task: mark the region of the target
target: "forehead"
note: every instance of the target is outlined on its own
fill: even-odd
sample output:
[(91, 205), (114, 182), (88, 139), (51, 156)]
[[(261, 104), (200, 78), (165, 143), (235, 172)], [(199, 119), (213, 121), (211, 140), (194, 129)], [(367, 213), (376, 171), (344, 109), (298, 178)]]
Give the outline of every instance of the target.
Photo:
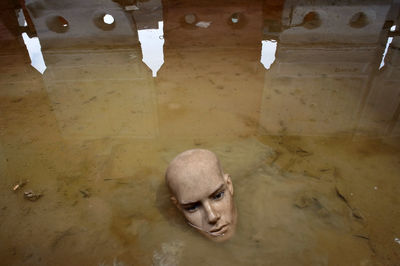
[(207, 198), (214, 192), (223, 184), (224, 184), (224, 180), (220, 172), (214, 172), (212, 173), (207, 173), (191, 175), (188, 175), (181, 179), (179, 182), (175, 184), (175, 196), (181, 205), (183, 204), (200, 201)]

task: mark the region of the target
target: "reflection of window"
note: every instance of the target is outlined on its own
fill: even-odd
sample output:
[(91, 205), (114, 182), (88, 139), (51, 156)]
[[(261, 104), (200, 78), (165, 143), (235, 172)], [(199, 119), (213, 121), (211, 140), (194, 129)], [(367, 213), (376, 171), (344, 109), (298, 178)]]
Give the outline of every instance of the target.
[[(31, 61), (31, 65), (42, 74), (43, 74), (46, 69), (46, 67), (43, 56), (41, 50), (41, 46), (38, 37), (29, 38), (27, 34), (26, 33), (22, 33), (22, 35), (23, 39), (28, 51)], [(24, 23), (25, 27), (27, 25), (26, 20)]]
[[(381, 63), (379, 69), (381, 69), (385, 64), (385, 57), (388, 50), (389, 46), (393, 39), (393, 37), (389, 37), (387, 41), (387, 42), (382, 58)], [(390, 29), (391, 32), (394, 32), (396, 29), (396, 25), (393, 25)]]
[(138, 34), (141, 45), (143, 58), (142, 60), (152, 71), (154, 77), (156, 77), (158, 71), (164, 63), (163, 50), (164, 41), (163, 36), (163, 21), (158, 21), (158, 29), (152, 29), (138, 30)]
[(263, 40), (262, 43), (261, 59), (260, 61), (264, 66), (267, 69), (269, 69), (271, 65), (275, 60), (275, 55), (277, 46), (277, 42), (274, 40)]

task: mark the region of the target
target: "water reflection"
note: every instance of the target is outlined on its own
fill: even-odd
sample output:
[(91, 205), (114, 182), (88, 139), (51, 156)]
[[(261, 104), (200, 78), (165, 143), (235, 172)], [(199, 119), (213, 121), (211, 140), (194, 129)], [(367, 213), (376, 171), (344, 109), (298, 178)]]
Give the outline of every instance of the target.
[(277, 43), (275, 40), (270, 40), (272, 41), (267, 40), (263, 40), (262, 42), (261, 59), (260, 61), (268, 71), (271, 65), (275, 60), (276, 49)]
[[(377, 61), (382, 50), (380, 40), (389, 33), (381, 31), (390, 7), (389, 3), (385, 4), (366, 6), (361, 8), (357, 6), (293, 5), (287, 3), (283, 11), (282, 23), (285, 29), (280, 35), (277, 51), (277, 59), (270, 72), (266, 73), (261, 120), (262, 129), (271, 134), (310, 135), (349, 134), (375, 136), (393, 134), (385, 129), (391, 121), (399, 102), (393, 103), (392, 112), (386, 112), (381, 108), (382, 104), (371, 103), (378, 98), (369, 96), (376, 91), (382, 96), (380, 83), (374, 79), (379, 79)], [(388, 94), (386, 99), (380, 101), (391, 102), (397, 92), (385, 87)], [(358, 17), (360, 26), (348, 22), (353, 14), (365, 14)], [(374, 110), (366, 111), (374, 105)], [(377, 87), (370, 86), (375, 83)], [(362, 22), (361, 16), (366, 21)]]
[[(370, 265), (391, 264), (399, 258), (397, 239), (400, 234), (399, 215), (393, 211), (398, 206), (399, 164), (398, 138), (400, 134), (399, 63), (399, 38), (397, 29), (391, 33), (390, 28), (398, 24), (398, 5), (385, 1), (323, 3), (319, 1), (176, 1), (85, 1), (53, 2), (32, 0), (22, 4), (1, 3), (0, 130), (0, 237), (9, 241), (0, 247), (0, 255), (5, 264), (96, 265), (118, 263), (143, 265), (168, 263), (198, 265), (210, 264), (243, 265)], [(196, 147), (207, 148), (216, 152), (233, 179), (241, 219), (237, 237), (225, 245), (214, 245), (197, 236), (179, 219), (169, 201), (163, 178), (166, 165), (180, 151)], [(30, 66), (30, 59), (21, 35), (22, 30), (30, 37), (39, 38), (47, 68), (42, 75)], [(140, 33), (157, 29), (157, 64), (153, 68), (142, 61), (149, 54)], [(43, 197), (35, 202), (24, 201), (24, 189), (42, 193)], [(23, 9), (28, 26), (21, 29), (15, 14), (16, 9)], [(23, 190), (11, 192), (13, 185), (24, 180), (30, 180)], [(387, 50), (384, 67), (379, 69), (388, 38), (393, 38)], [(270, 46), (268, 63), (264, 62), (265, 44)], [(195, 26), (200, 22), (212, 22), (206, 27)]]
[[(382, 60), (380, 64), (379, 69), (381, 69), (385, 64), (385, 58), (389, 47), (393, 40), (393, 37), (388, 37), (387, 43), (386, 44), (385, 49), (383, 53)], [(394, 32), (396, 30), (396, 26), (395, 25), (390, 28), (390, 32)]]
[(138, 30), (138, 34), (141, 45), (143, 57), (142, 61), (151, 69), (154, 77), (156, 77), (158, 71), (164, 63), (163, 48), (164, 43), (163, 36), (163, 23), (161, 20), (158, 24), (158, 29), (150, 29)]
[(39, 40), (37, 37), (29, 38), (27, 34), (26, 33), (22, 33), (22, 35), (23, 39), (28, 51), (31, 61), (31, 65), (36, 69), (37, 69), (42, 75), (46, 69), (46, 67), (41, 50), (41, 48)]

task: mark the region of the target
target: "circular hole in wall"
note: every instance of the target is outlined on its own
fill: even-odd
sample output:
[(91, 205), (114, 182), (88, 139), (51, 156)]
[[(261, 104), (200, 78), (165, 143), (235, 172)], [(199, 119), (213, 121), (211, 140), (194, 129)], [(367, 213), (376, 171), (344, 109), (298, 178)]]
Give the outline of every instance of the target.
[(232, 28), (239, 29), (244, 27), (247, 23), (247, 19), (243, 13), (239, 12), (235, 12), (229, 17), (228, 22), (228, 23), (231, 27)]
[(68, 31), (69, 29), (69, 24), (67, 20), (64, 17), (60, 16), (52, 16), (46, 19), (46, 24), (49, 29), (50, 30), (57, 33), (64, 33)]
[(318, 13), (314, 11), (313, 11), (306, 14), (303, 19), (302, 25), (304, 28), (311, 29), (319, 28), (322, 23), (320, 17)]
[(93, 23), (99, 28), (105, 31), (107, 31), (111, 30), (115, 28), (116, 24), (114, 17), (110, 14), (102, 12), (97, 12), (99, 13), (96, 13), (93, 19)]
[(109, 14), (105, 14), (103, 17), (104, 24), (105, 23), (109, 25), (113, 24), (114, 22), (115, 21), (113, 16)]
[(237, 24), (239, 22), (240, 14), (241, 13), (234, 13), (233, 15), (232, 13), (231, 20), (233, 24)]
[(188, 24), (189, 24), (193, 25), (197, 20), (197, 18), (195, 14), (186, 14), (184, 17), (184, 21)]
[(366, 14), (362, 12), (357, 12), (359, 13), (354, 14), (351, 18), (349, 22), (349, 25), (354, 28), (362, 28), (369, 24), (369, 20), (367, 15)]

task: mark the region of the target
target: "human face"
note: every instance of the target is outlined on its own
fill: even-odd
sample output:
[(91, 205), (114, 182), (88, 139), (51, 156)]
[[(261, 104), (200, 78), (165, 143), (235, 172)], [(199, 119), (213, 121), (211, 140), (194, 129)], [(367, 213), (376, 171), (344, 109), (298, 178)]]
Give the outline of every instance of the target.
[(233, 188), (231, 180), (228, 174), (215, 173), (209, 175), (205, 178), (197, 179), (197, 182), (187, 182), (179, 184), (178, 192), (172, 199), (175, 204), (184, 215), (188, 223), (208, 238), (218, 242), (224, 241), (230, 238), (235, 233), (236, 219), (236, 211), (233, 198)]

